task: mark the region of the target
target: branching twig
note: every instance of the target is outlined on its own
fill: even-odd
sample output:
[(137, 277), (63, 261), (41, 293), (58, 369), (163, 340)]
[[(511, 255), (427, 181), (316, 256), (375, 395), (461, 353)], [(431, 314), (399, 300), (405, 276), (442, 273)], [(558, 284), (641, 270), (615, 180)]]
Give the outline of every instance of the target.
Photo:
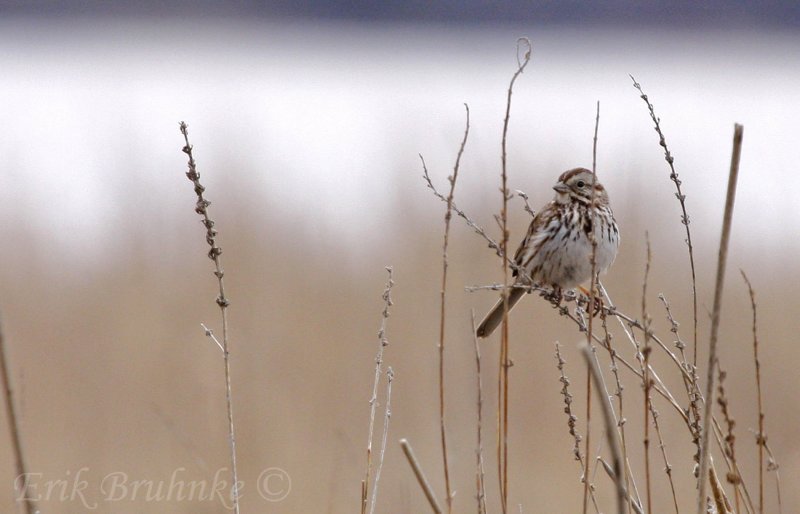
[(374, 514), (377, 500), (378, 487), (386, 449), (391, 412), (391, 403), (392, 385), (394, 377), (394, 372), (390, 366), (387, 371), (386, 404), (385, 409), (384, 424), (381, 445), (381, 449), (378, 462), (376, 469), (375, 479), (373, 487), (370, 514)]
[(736, 124), (734, 132), (733, 146), (725, 209), (720, 243), (714, 299), (714, 305), (712, 314), (706, 389), (703, 419), (700, 471), (700, 482), (697, 514), (703, 514), (705, 503), (707, 475), (708, 476), (711, 416), (711, 408), (713, 403), (714, 385), (714, 373), (717, 363), (717, 343), (724, 279), (735, 197), (741, 151), (743, 129), (742, 125)]
[(535, 217), (535, 211), (531, 207), (529, 203), (529, 197), (525, 192), (520, 190), (515, 190), (517, 196), (523, 199), (524, 205), (524, 209), (532, 218)]
[(362, 481), (361, 502), (361, 510), (362, 514), (366, 513), (371, 471), (372, 445), (374, 434), (375, 418), (378, 401), (378, 392), (382, 368), (384, 351), (389, 343), (386, 333), (387, 323), (390, 313), (390, 307), (393, 305), (391, 297), (391, 291), (394, 284), (392, 267), (385, 267), (388, 274), (387, 282), (383, 292), (382, 297), (384, 304), (381, 316), (381, 322), (378, 334), (378, 348), (375, 359), (375, 370), (372, 394), (369, 401), (370, 407), (370, 418), (368, 434), (367, 453), (367, 460), (365, 473), (365, 477)]
[[(572, 411), (572, 406), (573, 398), (569, 390), (570, 381), (566, 375), (565, 368), (566, 363), (563, 358), (560, 351), (560, 346), (557, 342), (555, 345), (557, 364), (557, 368), (560, 374), (559, 380), (562, 385), (561, 392), (565, 403), (564, 411), (567, 415), (567, 422), (570, 434), (574, 441), (572, 452), (576, 461), (581, 465), (582, 482), (589, 482), (589, 475), (587, 463), (585, 462), (580, 450), (580, 443), (582, 439), (577, 430), (577, 418)], [(590, 485), (589, 492), (596, 512), (600, 512), (594, 492), (594, 488)]]
[(691, 270), (692, 288), (694, 334), (693, 345), (693, 365), (697, 366), (697, 337), (698, 311), (696, 281), (696, 275), (691, 234), (689, 226), (690, 222), (685, 203), (686, 195), (683, 194), (681, 187), (682, 183), (674, 167), (674, 158), (669, 150), (664, 136), (660, 126), (660, 119), (656, 116), (653, 105), (649, 100), (647, 95), (643, 91), (641, 85), (637, 82), (633, 76), (630, 76), (633, 82), (633, 86), (639, 91), (641, 99), (646, 103), (651, 117), (655, 125), (655, 130), (659, 137), (659, 145), (664, 149), (665, 159), (669, 166), (670, 170), (670, 178), (674, 183), (676, 187), (676, 197), (679, 201), (682, 213), (681, 218), (681, 222), (685, 227), (690, 266)]
[(664, 295), (660, 293), (659, 298), (662, 302), (665, 308), (668, 320), (671, 326), (670, 331), (674, 334), (676, 339), (674, 345), (679, 351), (682, 359), (678, 365), (684, 372), (682, 374), (684, 385), (689, 401), (689, 409), (687, 410), (688, 424), (693, 443), (696, 449), (694, 459), (699, 471), (699, 467), (701, 448), (701, 439), (700, 434), (701, 430), (700, 401), (702, 396), (698, 387), (698, 379), (696, 367), (688, 361), (685, 351), (685, 343), (682, 341), (678, 330), (679, 324), (673, 316), (669, 303)]
[[(216, 243), (217, 230), (214, 228), (215, 222), (210, 218), (207, 210), (211, 203), (204, 196), (205, 187), (200, 184), (200, 175), (196, 169), (196, 162), (193, 156), (193, 148), (188, 139), (188, 125), (184, 122), (180, 122), (180, 130), (184, 138), (185, 144), (182, 150), (188, 157), (188, 170), (185, 174), (193, 184), (197, 200), (194, 211), (202, 217), (202, 222), (206, 230), (206, 241), (210, 248), (208, 256), (214, 263), (214, 274), (218, 282), (219, 293), (216, 300), (221, 312), (223, 334), (221, 343), (214, 338), (215, 342), (222, 347), (223, 352), (228, 428), (228, 435), (232, 473), (232, 491), (233, 509), (235, 514), (239, 514), (239, 488), (236, 447), (233, 412), (230, 359), (228, 331), (227, 308), (230, 303), (225, 294), (224, 283), (224, 272), (220, 258), (222, 251)], [(211, 331), (206, 328), (206, 333), (211, 336)]]
[(450, 187), (446, 202), (447, 206), (444, 218), (445, 224), (442, 252), (442, 276), (440, 298), (439, 362), (439, 397), (441, 442), (446, 494), (446, 503), (448, 513), (452, 512), (452, 494), (448, 462), (445, 414), (445, 391), (444, 368), (445, 333), (446, 305), (446, 292), (448, 265), (448, 249), (450, 226), (454, 193), (461, 159), (465, 148), (469, 132), (469, 105), (464, 104), (466, 111), (466, 123), (463, 137), (457, 155), (452, 175), (448, 177)]

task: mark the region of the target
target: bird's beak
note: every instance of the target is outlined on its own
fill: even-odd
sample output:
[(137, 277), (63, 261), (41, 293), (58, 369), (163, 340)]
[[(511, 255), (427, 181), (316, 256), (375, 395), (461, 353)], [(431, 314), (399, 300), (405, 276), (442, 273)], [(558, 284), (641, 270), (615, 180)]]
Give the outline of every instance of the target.
[(559, 193), (566, 193), (569, 191), (569, 187), (565, 184), (564, 184), (560, 182), (554, 186), (553, 187), (554, 190)]

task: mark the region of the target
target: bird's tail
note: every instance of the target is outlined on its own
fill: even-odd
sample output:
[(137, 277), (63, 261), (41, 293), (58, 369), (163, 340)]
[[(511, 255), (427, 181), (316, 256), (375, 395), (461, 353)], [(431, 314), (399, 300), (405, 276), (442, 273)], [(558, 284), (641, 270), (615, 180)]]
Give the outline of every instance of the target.
[[(476, 335), (480, 338), (485, 338), (490, 336), (493, 332), (502, 322), (504, 309), (502, 296), (499, 301), (485, 317), (476, 330)], [(526, 292), (524, 289), (515, 288), (509, 293), (508, 300), (508, 312), (516, 305)]]

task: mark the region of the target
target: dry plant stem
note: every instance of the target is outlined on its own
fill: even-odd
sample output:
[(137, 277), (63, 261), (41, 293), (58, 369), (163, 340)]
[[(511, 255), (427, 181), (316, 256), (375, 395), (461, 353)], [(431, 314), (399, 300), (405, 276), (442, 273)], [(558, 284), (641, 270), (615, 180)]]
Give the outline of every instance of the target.
[(669, 303), (663, 294), (659, 294), (659, 298), (662, 302), (665, 308), (668, 320), (671, 326), (670, 331), (675, 334), (676, 340), (674, 344), (678, 349), (681, 355), (681, 361), (678, 365), (684, 372), (682, 375), (685, 388), (689, 402), (689, 408), (687, 412), (689, 416), (688, 426), (692, 437), (693, 443), (696, 447), (695, 462), (699, 465), (701, 449), (700, 438), (700, 409), (699, 405), (701, 396), (702, 396), (698, 388), (698, 379), (696, 367), (688, 362), (685, 352), (685, 343), (681, 340), (678, 329), (679, 325), (673, 316), (671, 310)]
[[(683, 419), (692, 434), (694, 434), (693, 422), (688, 413), (678, 404), (653, 368), (648, 365), (648, 372), (655, 380), (651, 388), (664, 397)], [(609, 310), (609, 314), (615, 315), (618, 319), (631, 344), (636, 348), (637, 354), (641, 351), (633, 333), (622, 323), (624, 318), (631, 328), (637, 328), (643, 331), (643, 325), (639, 322), (628, 317), (616, 311), (610, 298), (601, 283), (600, 288), (606, 299), (612, 306)], [(722, 431), (716, 419), (712, 416), (712, 421), (714, 425), (714, 437), (719, 448), (724, 452), (724, 447), (722, 441)], [(677, 359), (655, 335), (650, 333), (649, 337), (658, 343), (661, 348), (672, 357), (673, 361), (683, 370)], [(725, 461), (729, 471), (741, 476), (735, 463), (725, 456)], [(644, 369), (637, 371), (621, 359), (628, 369), (644, 381)], [(745, 483), (740, 481), (739, 485), (748, 501), (747, 506), (752, 504)], [(665, 452), (662, 450), (668, 470), (668, 475), (672, 484), (671, 470), (667, 462)], [(696, 398), (697, 404), (704, 401), (702, 394), (697, 391)], [(684, 372), (684, 378), (689, 374)], [(670, 317), (671, 322), (675, 321)], [(748, 506), (748, 511), (752, 510)]]
[(220, 257), (222, 250), (216, 243), (217, 232), (214, 226), (214, 221), (209, 217), (208, 210), (210, 203), (203, 195), (205, 189), (200, 182), (200, 176), (196, 169), (196, 163), (193, 157), (193, 148), (188, 139), (188, 125), (184, 122), (180, 122), (180, 131), (184, 137), (185, 145), (182, 150), (188, 157), (188, 170), (185, 174), (193, 184), (197, 199), (195, 210), (202, 218), (202, 222), (206, 230), (206, 240), (210, 248), (208, 256), (214, 263), (215, 268), (214, 274), (218, 282), (219, 294), (216, 300), (221, 312), (223, 337), (221, 343), (223, 353), (227, 411), (228, 435), (232, 473), (232, 493), (233, 509), (235, 514), (239, 514), (239, 488), (235, 431), (234, 426), (228, 329), (227, 308), (230, 303), (225, 294), (224, 283), (224, 272)]
[(366, 512), (371, 472), (372, 446), (374, 435), (375, 418), (377, 409), (380, 378), (382, 372), (383, 356), (385, 348), (390, 344), (386, 335), (387, 323), (390, 313), (390, 307), (393, 305), (391, 297), (391, 291), (394, 284), (392, 267), (386, 267), (388, 278), (382, 296), (384, 304), (381, 316), (381, 322), (378, 334), (378, 348), (375, 359), (375, 370), (372, 394), (369, 402), (370, 406), (370, 418), (368, 434), (367, 453), (367, 457), (365, 477), (362, 481), (361, 508), (362, 514)]
[[(715, 441), (719, 450), (722, 454), (726, 465), (728, 474), (735, 475), (741, 478), (742, 474), (737, 462), (729, 458), (726, 453), (724, 441), (725, 435), (719, 422), (714, 415), (712, 421)], [(754, 504), (744, 481), (740, 480), (738, 484), (744, 499), (746, 500), (743, 505), (748, 514), (753, 514), (755, 510)], [(714, 468), (713, 458), (708, 468)]]
[(523, 199), (524, 205), (524, 209), (532, 218), (535, 217), (535, 211), (531, 207), (529, 203), (529, 197), (525, 192), (520, 190), (515, 190), (517, 196)]
[[(567, 424), (569, 429), (569, 433), (572, 437), (574, 441), (572, 452), (576, 461), (578, 461), (581, 467), (582, 479), (584, 482), (588, 481), (588, 467), (585, 462), (580, 450), (580, 443), (582, 439), (576, 428), (577, 426), (577, 418), (572, 412), (573, 397), (569, 391), (570, 382), (565, 372), (565, 362), (561, 354), (559, 343), (555, 343), (555, 350), (557, 362), (557, 368), (560, 374), (559, 380), (562, 385), (561, 393), (564, 399), (565, 406), (564, 411), (568, 416)], [(589, 492), (596, 512), (600, 512), (594, 492), (594, 488), (590, 488)]]
[[(589, 233), (592, 250), (590, 259), (591, 267), (591, 276), (589, 310), (594, 309), (597, 278), (596, 273), (596, 257), (597, 243), (593, 229)], [(592, 184), (589, 206), (594, 206), (596, 175), (596, 162), (597, 140), (599, 124), (599, 111), (600, 105), (598, 100), (596, 107), (596, 115), (593, 141)], [(591, 437), (591, 395), (592, 381), (591, 377), (587, 373), (586, 394), (586, 453), (588, 462), (589, 448)], [(583, 496), (583, 514), (586, 514), (588, 507), (588, 502), (589, 484), (588, 477), (585, 476)], [(589, 315), (588, 328), (586, 335), (587, 339), (587, 345), (592, 346), (593, 326), (594, 314)], [(596, 227), (596, 221), (593, 216), (592, 221), (592, 227)], [(589, 212), (593, 212), (591, 208)]]
[[(678, 506), (671, 465), (668, 460), (665, 447), (658, 422), (658, 414), (653, 405), (650, 391), (655, 390), (664, 396), (681, 415), (688, 424), (688, 419), (684, 411), (670, 395), (660, 392), (659, 385), (667, 394), (669, 391), (649, 364), (644, 358), (645, 352), (637, 342), (633, 333), (626, 328), (622, 321), (621, 315), (616, 315), (624, 332), (635, 349), (640, 368), (638, 373), (634, 372), (642, 381), (643, 385), (647, 383), (645, 407), (653, 417), (653, 421), (660, 444), (660, 448), (665, 465), (665, 469), (671, 489), (674, 504), (677, 512)], [(650, 318), (647, 314), (645, 298), (651, 258), (649, 240), (646, 236), (647, 246), (647, 263), (645, 273), (645, 279), (643, 283), (643, 302), (642, 306), (644, 322), (640, 323), (633, 321), (628, 323), (632, 326), (642, 329), (648, 339), (656, 339), (655, 335), (649, 330)], [(604, 287), (600, 283), (599, 288), (605, 299), (611, 306), (610, 311), (616, 313), (613, 303)], [(607, 348), (612, 356), (612, 371), (616, 371), (616, 365), (614, 361), (615, 351), (610, 348), (610, 342), (607, 337)], [(623, 446), (623, 456), (626, 451), (625, 445), (624, 431), (620, 428)], [(638, 492), (631, 472), (631, 480), (638, 499)], [(646, 463), (647, 476), (649, 474), (649, 464)], [(657, 380), (654, 385), (651, 375)], [(645, 423), (648, 424), (647, 415), (645, 415)], [(671, 353), (663, 344), (667, 353)], [(609, 314), (604, 312), (604, 317)], [(649, 456), (646, 457), (649, 463)]]
[(14, 397), (4, 335), (0, 325), (0, 378), (2, 379), (3, 395), (14, 461), (15, 477), (16, 500), (23, 503), (26, 514), (34, 514), (37, 510), (33, 499), (28, 496), (27, 491), (28, 474), (23, 453), (20, 430), (14, 401)]
[[(691, 421), (684, 410), (675, 399), (665, 385), (651, 365), (647, 370), (656, 382), (652, 385), (654, 391), (655, 391), (669, 402), (672, 407), (678, 412), (691, 431)], [(642, 324), (637, 320), (635, 320), (617, 311), (613, 307), (609, 309), (609, 314), (613, 315), (617, 317), (631, 344), (638, 349), (638, 345), (631, 331), (624, 325), (623, 320), (631, 326), (642, 330)], [(723, 449), (721, 431), (716, 420), (712, 415), (712, 420), (715, 430), (715, 438), (720, 449)], [(677, 358), (669, 350), (658, 338), (654, 333), (650, 334), (651, 339), (657, 342), (659, 346), (667, 352), (677, 364)], [(628, 369), (641, 379), (643, 379), (643, 372), (634, 370), (625, 360), (619, 359)], [(613, 304), (606, 291), (603, 289), (601, 283), (600, 288), (608, 302)], [(697, 401), (702, 404), (705, 400), (698, 390), (697, 397)], [(742, 481), (741, 485), (745, 495), (749, 497), (746, 488)], [(733, 469), (729, 460), (725, 458), (730, 470)]]
[(616, 486), (617, 498), (617, 514), (625, 514), (628, 497), (622, 476), (623, 471), (622, 454), (616, 430), (613, 412), (608, 393), (603, 384), (600, 371), (593, 351), (589, 345), (583, 343), (578, 346), (585, 359), (589, 373), (595, 385), (602, 409), (605, 426), (605, 430), (612, 457), (613, 480)]
[(631, 490), (631, 483), (636, 490), (633, 474), (627, 452), (627, 446), (625, 430), (625, 422), (623, 407), (623, 388), (618, 366), (616, 352), (612, 346), (611, 341), (611, 335), (608, 331), (607, 322), (607, 313), (601, 310), (601, 318), (604, 337), (604, 345), (609, 354), (610, 361), (610, 368), (615, 380), (616, 390), (613, 395), (617, 397), (618, 405), (618, 419), (617, 424), (620, 435), (625, 471), (624, 475), (626, 492)]
[(701, 449), (700, 482), (697, 514), (703, 514), (706, 494), (706, 477), (708, 476), (711, 416), (714, 390), (714, 372), (717, 362), (717, 342), (725, 271), (738, 175), (743, 132), (743, 125), (736, 124), (734, 128), (733, 146), (727, 193), (719, 251), (714, 300), (711, 322), (711, 330), (704, 411)]
[[(509, 370), (510, 366), (508, 332), (508, 292), (505, 288), (502, 293), (504, 307), (502, 327), (500, 358), (500, 368), (498, 388), (498, 475), (500, 486), (502, 513), (507, 513), (508, 489), (508, 402)], [(509, 235), (507, 225), (507, 205), (511, 196), (507, 186), (507, 138), (511, 107), (511, 100), (514, 84), (530, 61), (532, 49), (530, 41), (526, 38), (520, 38), (517, 42), (517, 54), (518, 58), (521, 45), (526, 47), (522, 61), (518, 63), (518, 67), (511, 80), (507, 92), (507, 98), (501, 145), (501, 182), (502, 204), (500, 215), (500, 221), (502, 233), (501, 242), (502, 264), (504, 284), (507, 288), (509, 283), (508, 248)]]
[(449, 193), (447, 197), (447, 206), (444, 218), (445, 222), (442, 255), (442, 276), (440, 296), (439, 362), (439, 391), (440, 425), (443, 466), (445, 482), (446, 503), (448, 513), (452, 511), (452, 494), (449, 471), (447, 449), (445, 414), (445, 391), (444, 368), (445, 333), (446, 305), (446, 293), (448, 262), (448, 247), (453, 198), (460, 164), (469, 133), (469, 105), (464, 104), (466, 112), (466, 125), (455, 163), (453, 173), (448, 179), (450, 186)]
[(687, 244), (690, 264), (692, 284), (693, 314), (693, 365), (697, 367), (697, 334), (698, 314), (696, 279), (696, 275), (693, 251), (693, 247), (689, 225), (690, 222), (685, 203), (686, 196), (682, 192), (681, 186), (682, 182), (674, 168), (674, 158), (669, 150), (664, 136), (660, 126), (660, 119), (656, 115), (653, 106), (639, 84), (632, 75), (630, 76), (633, 82), (633, 86), (639, 91), (640, 97), (646, 104), (655, 126), (655, 130), (659, 137), (659, 145), (664, 149), (665, 159), (669, 166), (670, 170), (670, 178), (674, 183), (676, 187), (676, 197), (679, 201), (682, 213), (681, 218), (681, 222), (685, 227)]
[(650, 403), (650, 411), (652, 415), (654, 427), (657, 435), (662, 456), (665, 466), (665, 471), (669, 482), (676, 514), (679, 514), (679, 508), (675, 486), (672, 474), (672, 465), (671, 467), (666, 451), (666, 447), (662, 435), (658, 419), (660, 414), (658, 412), (654, 407), (651, 401)]
[(757, 393), (758, 419), (758, 431), (756, 435), (756, 441), (758, 448), (759, 472), (759, 514), (763, 514), (764, 510), (764, 481), (763, 477), (764, 469), (764, 444), (766, 440), (766, 436), (764, 430), (764, 420), (765, 416), (763, 411), (760, 369), (761, 368), (758, 352), (757, 317), (757, 307), (755, 297), (755, 292), (750, 281), (744, 271), (740, 270), (743, 278), (747, 286), (751, 303), (752, 317), (753, 346), (755, 373)]
[(423, 472), (407, 439), (400, 439), (400, 445), (417, 479), (419, 484), (423, 491), (432, 509), (435, 514), (441, 514), (442, 510), (428, 481)]
[[(735, 421), (731, 416), (727, 397), (724, 386), (724, 381), (727, 374), (718, 365), (718, 393), (717, 402), (720, 408), (726, 427), (724, 451), (725, 454), (738, 469), (735, 452), (735, 436), (733, 430), (735, 426)], [(739, 489), (738, 485), (741, 481), (741, 478), (735, 470), (727, 475), (727, 481), (733, 485), (734, 491), (734, 509), (736, 513), (740, 512)]]
[(709, 481), (711, 485), (714, 504), (716, 508), (717, 514), (733, 514), (733, 513), (725, 495), (724, 491), (713, 466), (709, 470)]
[(767, 470), (769, 472), (775, 472), (776, 482), (776, 490), (778, 505), (778, 512), (782, 514), (782, 506), (781, 493), (780, 480), (779, 465), (769, 445), (765, 439), (763, 442), (764, 448), (767, 453), (768, 457)]
[[(644, 510), (642, 508), (637, 502), (633, 495), (627, 493), (626, 489), (626, 494), (628, 499), (628, 503), (631, 509), (637, 513), (635, 514), (644, 514)], [(609, 477), (613, 482), (615, 478), (613, 470), (611, 466), (606, 461), (599, 457), (598, 459), (604, 470)]]
[(483, 409), (483, 388), (482, 377), (481, 356), (478, 338), (476, 334), (475, 315), (474, 309), (471, 312), (471, 324), (473, 340), (475, 351), (477, 383), (477, 424), (476, 473), (476, 497), (478, 509), (478, 514), (486, 514), (485, 471), (483, 455), (483, 442), (482, 433), (483, 419), (482, 415)]
[(642, 323), (644, 327), (644, 343), (642, 353), (644, 363), (643, 368), (644, 404), (644, 437), (643, 441), (644, 451), (645, 470), (647, 513), (652, 512), (651, 489), (650, 458), (649, 451), (649, 419), (651, 404), (650, 390), (652, 385), (649, 375), (649, 360), (651, 351), (650, 342), (650, 318), (647, 309), (647, 288), (651, 262), (651, 247), (648, 233), (645, 233), (646, 249), (646, 262), (642, 294)]
[(590, 486), (590, 481), (588, 473), (588, 464), (590, 452), (591, 434), (591, 408), (592, 378), (590, 374), (587, 374), (586, 391), (586, 427), (585, 448), (585, 452), (587, 464), (584, 468), (583, 483), (583, 490), (582, 513), (585, 514), (588, 512), (588, 501)]
[(391, 412), (391, 397), (394, 372), (390, 366), (387, 371), (386, 405), (385, 408), (384, 422), (380, 453), (373, 487), (370, 514), (374, 514), (377, 500), (378, 487), (386, 449)]

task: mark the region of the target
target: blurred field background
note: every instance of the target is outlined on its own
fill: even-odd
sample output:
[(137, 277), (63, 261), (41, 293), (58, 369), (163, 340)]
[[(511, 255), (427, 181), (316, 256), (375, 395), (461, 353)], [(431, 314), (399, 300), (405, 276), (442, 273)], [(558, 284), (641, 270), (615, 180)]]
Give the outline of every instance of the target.
[[(601, 106), (597, 172), (609, 191), (624, 236), (617, 263), (603, 280), (622, 311), (639, 316), (646, 229), (653, 245), (650, 312), (660, 333), (669, 334), (656, 295), (662, 291), (672, 303), (686, 341), (692, 338), (689, 270), (674, 190), (646, 110), (627, 74), (633, 74), (653, 100), (684, 183), (698, 263), (702, 349), (705, 345), (734, 121), (745, 125), (744, 144), (720, 343), (738, 438), (736, 448), (752, 493), (756, 489), (755, 398), (749, 302), (738, 268), (746, 269), (757, 291), (767, 434), (781, 465), (784, 513), (800, 509), (796, 480), (800, 472), (797, 290), (800, 243), (796, 127), (800, 111), (800, 35), (791, 28), (657, 25), (471, 24), (288, 18), (100, 17), (38, 17), (27, 14), (0, 19), (0, 192), (0, 233), (6, 252), (0, 272), (0, 309), (13, 372), (29, 469), (47, 479), (71, 480), (83, 467), (88, 505), (75, 496), (40, 503), (44, 513), (99, 511), (201, 513), (221, 512), (219, 501), (103, 501), (102, 478), (118, 471), (135, 480), (210, 480), (229, 463), (222, 360), (218, 349), (204, 337), (200, 322), (219, 328), (212, 271), (186, 171), (178, 122), (185, 119), (218, 230), (230, 299), (232, 370), (244, 512), (353, 512), (358, 510), (385, 265), (393, 265), (396, 283), (385, 358), (395, 372), (391, 427), (378, 504), (379, 512), (427, 512), (427, 505), (395, 441), (407, 436), (443, 500), (437, 401), (438, 304), (443, 205), (426, 190), (417, 153), (422, 153), (435, 180), (444, 188), (463, 130), (465, 101), (471, 106), (472, 126), (456, 194), (458, 204), (497, 235), (492, 215), (499, 207), (500, 138), (506, 88), (516, 66), (515, 39), (528, 35), (534, 44), (533, 61), (515, 88), (509, 139), (510, 188), (527, 191), (535, 208), (550, 199), (557, 174), (574, 166), (590, 166), (596, 100)], [(512, 315), (510, 503), (530, 512), (578, 512), (582, 491), (567, 429), (552, 344), (561, 340), (577, 398), (584, 389), (575, 328), (537, 298), (528, 298)], [(457, 218), (451, 241), (447, 360), (448, 422), (456, 512), (474, 510), (475, 372), (468, 311), (484, 314), (497, 293), (463, 293), (463, 286), (501, 280), (497, 257)], [(689, 436), (666, 405), (658, 405), (683, 504), (694, 509)], [(498, 342), (484, 342), (489, 501), (498, 505), (493, 448)], [(264, 468), (282, 468), (291, 478), (291, 491), (281, 502), (265, 502), (254, 485)], [(14, 474), (5, 423), (0, 434), (0, 510), (10, 512)], [(522, 238), (529, 218), (516, 199), (511, 208), (512, 245)], [(659, 500), (668, 499), (660, 461), (653, 451)], [(771, 474), (767, 483), (769, 512), (776, 512)], [(664, 363), (667, 379), (679, 385), (679, 376)], [(632, 462), (641, 471), (641, 444)], [(629, 417), (640, 416), (640, 406), (631, 404)], [(638, 383), (626, 375), (633, 395)]]

